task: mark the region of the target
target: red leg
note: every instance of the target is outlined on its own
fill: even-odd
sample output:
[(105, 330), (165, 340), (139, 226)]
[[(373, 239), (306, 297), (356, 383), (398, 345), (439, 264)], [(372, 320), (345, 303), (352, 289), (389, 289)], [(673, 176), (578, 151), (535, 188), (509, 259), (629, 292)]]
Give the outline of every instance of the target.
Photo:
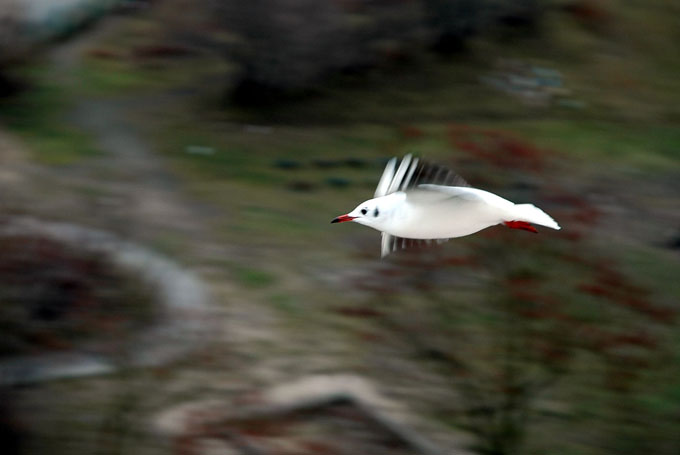
[(527, 222), (521, 221), (507, 221), (503, 223), (509, 227), (515, 229), (519, 229), (524, 230), (535, 233), (538, 233), (537, 229), (531, 224)]

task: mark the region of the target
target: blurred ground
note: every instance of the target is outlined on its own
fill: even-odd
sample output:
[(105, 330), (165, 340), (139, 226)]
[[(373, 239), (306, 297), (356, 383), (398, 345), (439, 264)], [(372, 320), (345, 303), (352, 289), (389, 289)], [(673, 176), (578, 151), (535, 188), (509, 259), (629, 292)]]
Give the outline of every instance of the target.
[[(545, 18), (549, 32), (538, 39), (472, 40), (469, 51), (448, 60), (425, 55), (421, 61), (332, 78), (309, 96), (257, 108), (224, 104), (226, 85), (235, 78), (236, 67), (194, 38), (206, 19), (189, 13), (179, 28), (175, 1), (165, 1), (148, 11), (105, 19), (90, 30), (48, 50), (44, 58), (18, 69), (32, 82), (29, 89), (2, 103), (0, 141), (1, 215), (27, 215), (103, 229), (153, 249), (199, 274), (210, 288), (220, 327), (201, 350), (166, 367), (130, 370), (104, 377), (58, 381), (11, 390), (27, 453), (168, 453), (169, 445), (149, 430), (157, 413), (186, 401), (217, 398), (236, 403), (276, 384), (319, 373), (354, 373), (372, 380), (386, 396), (404, 404), (413, 416), (411, 425), (450, 453), (471, 443), (477, 453), (676, 453), (680, 443), (675, 431), (680, 417), (679, 340), (677, 333), (680, 160), (678, 58), (671, 44), (677, 25), (666, 6), (602, 1), (614, 19), (606, 33), (583, 26), (578, 17), (558, 12)], [(452, 240), (431, 254), (394, 257), (380, 263), (378, 234), (358, 226), (329, 226), (329, 221), (372, 194), (385, 158), (411, 152), (452, 166), (472, 184), (519, 202), (533, 201), (557, 219), (564, 230), (536, 235), (494, 228), (474, 237)], [(515, 74), (518, 65), (560, 72), (564, 90), (552, 102), (526, 103), (526, 93), (486, 83), (490, 79), (533, 85)]]

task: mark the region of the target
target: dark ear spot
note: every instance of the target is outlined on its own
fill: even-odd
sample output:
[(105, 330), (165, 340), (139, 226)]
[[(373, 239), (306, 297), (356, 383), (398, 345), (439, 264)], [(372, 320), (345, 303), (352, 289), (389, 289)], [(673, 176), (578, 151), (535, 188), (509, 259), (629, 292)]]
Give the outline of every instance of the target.
[(367, 212), (367, 209), (363, 208), (361, 211), (361, 212), (364, 216)]
[(374, 217), (378, 217), (379, 213), (379, 211), (377, 207), (374, 210), (373, 215)]

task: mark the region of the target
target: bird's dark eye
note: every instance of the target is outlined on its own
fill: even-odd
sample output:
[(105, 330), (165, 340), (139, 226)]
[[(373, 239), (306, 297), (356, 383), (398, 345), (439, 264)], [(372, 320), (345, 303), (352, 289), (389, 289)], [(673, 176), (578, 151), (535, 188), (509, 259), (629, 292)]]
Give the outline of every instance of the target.
[(379, 211), (377, 207), (374, 210), (373, 215), (374, 217), (378, 217), (379, 213)]
[(361, 214), (364, 215), (366, 215), (367, 211), (368, 210), (364, 208), (364, 209), (361, 210)]

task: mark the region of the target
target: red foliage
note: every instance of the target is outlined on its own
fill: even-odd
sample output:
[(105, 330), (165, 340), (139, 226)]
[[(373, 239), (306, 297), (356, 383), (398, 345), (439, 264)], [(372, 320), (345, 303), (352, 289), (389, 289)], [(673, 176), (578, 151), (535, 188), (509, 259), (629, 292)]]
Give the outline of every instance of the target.
[(600, 211), (593, 207), (589, 207), (589, 208), (573, 212), (570, 217), (572, 219), (575, 221), (590, 225), (594, 224), (600, 217), (601, 215)]
[(620, 334), (612, 337), (610, 346), (615, 346), (628, 345), (653, 350), (658, 347), (658, 340), (653, 337), (649, 334), (644, 332), (634, 333)]
[(483, 160), (497, 167), (539, 171), (543, 166), (545, 152), (529, 142), (508, 132), (499, 130), (488, 130), (462, 125), (450, 125), (449, 130), (449, 140), (454, 147), (467, 153), (479, 160)]
[(597, 272), (594, 278), (594, 282), (580, 284), (576, 287), (580, 292), (608, 300), (613, 304), (619, 305), (644, 314), (651, 318), (663, 323), (672, 323), (674, 319), (675, 313), (673, 309), (656, 305), (649, 300), (649, 291), (639, 286), (632, 284), (628, 278), (607, 264), (601, 263), (595, 265)]
[(195, 435), (189, 434), (183, 434), (173, 439), (172, 446), (172, 453), (176, 455), (197, 455), (197, 451), (195, 445)]
[(531, 305), (518, 305), (515, 309), (515, 313), (527, 319), (542, 320), (548, 320), (572, 323), (574, 322), (570, 317), (561, 310), (559, 302), (547, 296), (543, 296), (530, 293), (519, 294), (523, 300), (531, 303)]
[[(64, 339), (57, 336), (53, 333), (47, 330), (40, 330), (29, 334), (27, 337), (30, 343), (35, 346), (40, 346), (41, 350), (43, 348), (50, 350), (65, 350), (73, 347), (72, 343)], [(39, 353), (39, 349), (35, 349), (35, 353)]]
[(583, 255), (578, 253), (573, 253), (570, 251), (564, 252), (559, 255), (560, 259), (573, 264), (584, 266), (590, 266), (592, 262), (590, 259)]
[[(552, 234), (567, 241), (572, 242), (580, 242), (584, 237), (584, 233), (572, 227), (571, 226), (569, 231), (563, 230)], [(559, 216), (556, 216), (557, 219), (563, 220), (563, 218)]]
[(300, 443), (307, 452), (308, 450), (310, 454), (321, 455), (332, 455), (338, 453), (336, 449), (330, 444), (319, 441), (304, 441)]
[(632, 346), (648, 350), (655, 350), (658, 346), (658, 340), (648, 333), (641, 331), (634, 333), (616, 333), (592, 326), (588, 326), (583, 332), (585, 345), (592, 350), (598, 352), (612, 352), (613, 349), (628, 346)]
[(634, 369), (614, 368), (608, 368), (605, 379), (605, 386), (610, 389), (622, 393), (627, 392), (631, 388), (633, 381), (637, 378), (638, 374)]
[(265, 399), (263, 395), (258, 391), (252, 391), (243, 393), (234, 398), (234, 404), (237, 406), (244, 407), (257, 405), (261, 405), (265, 403)]
[(533, 290), (523, 289), (519, 289), (515, 287), (509, 289), (508, 293), (515, 299), (526, 301), (535, 301), (540, 298), (537, 292)]
[(238, 424), (238, 432), (243, 435), (254, 437), (265, 437), (280, 436), (284, 435), (292, 423), (292, 422), (281, 419), (261, 419), (257, 420), (247, 421)]
[(602, 353), (607, 346), (608, 345), (607, 340), (609, 338), (609, 334), (600, 328), (592, 325), (586, 325), (580, 324), (576, 332), (579, 335), (575, 339), (581, 347), (594, 352)]
[(446, 266), (454, 266), (458, 267), (467, 266), (475, 266), (479, 265), (478, 260), (472, 255), (468, 255), (464, 256), (452, 256), (442, 259), (441, 265)]
[(514, 288), (517, 287), (523, 288), (524, 287), (534, 286), (538, 284), (539, 280), (536, 276), (511, 276), (506, 279), (507, 285)]
[(357, 332), (359, 338), (364, 341), (371, 342), (380, 342), (384, 340), (384, 337), (373, 332), (361, 331), (362, 332)]
[(115, 59), (119, 59), (121, 57), (119, 53), (111, 50), (103, 49), (94, 49), (90, 51), (89, 50), (88, 55), (94, 58), (111, 60)]
[(591, 226), (598, 222), (601, 217), (601, 211), (591, 204), (587, 199), (580, 195), (562, 191), (561, 192), (547, 196), (546, 200), (554, 205), (561, 206), (567, 208), (559, 215), (559, 219), (566, 223), (573, 224), (579, 223), (584, 225)]
[(583, 283), (585, 284), (580, 284), (577, 288), (580, 292), (595, 296), (602, 297), (613, 297), (615, 290), (608, 288), (608, 287), (596, 284), (589, 284)]
[(416, 139), (421, 137), (425, 134), (420, 128), (410, 125), (403, 125), (400, 129), (402, 136), (407, 139)]
[(137, 58), (159, 58), (180, 57), (188, 55), (193, 53), (193, 51), (187, 47), (181, 46), (162, 44), (153, 45), (139, 46), (133, 50), (133, 56)]
[(656, 306), (644, 298), (628, 297), (623, 297), (616, 300), (615, 302), (634, 310), (645, 314), (651, 318), (664, 323), (670, 323), (674, 322), (675, 312), (673, 309)]
[(354, 307), (344, 306), (333, 309), (335, 312), (344, 316), (362, 318), (370, 318), (381, 317), (385, 315), (381, 312), (372, 308), (358, 307)]
[(601, 2), (595, 2), (591, 0), (580, 0), (578, 1), (570, 2), (564, 6), (564, 10), (571, 14), (571, 15), (585, 27), (596, 30), (605, 26), (611, 22), (612, 17), (611, 13), (604, 8), (601, 4)]
[(548, 363), (554, 365), (566, 362), (571, 356), (570, 349), (563, 343), (541, 343), (538, 347), (539, 354), (543, 361)]

